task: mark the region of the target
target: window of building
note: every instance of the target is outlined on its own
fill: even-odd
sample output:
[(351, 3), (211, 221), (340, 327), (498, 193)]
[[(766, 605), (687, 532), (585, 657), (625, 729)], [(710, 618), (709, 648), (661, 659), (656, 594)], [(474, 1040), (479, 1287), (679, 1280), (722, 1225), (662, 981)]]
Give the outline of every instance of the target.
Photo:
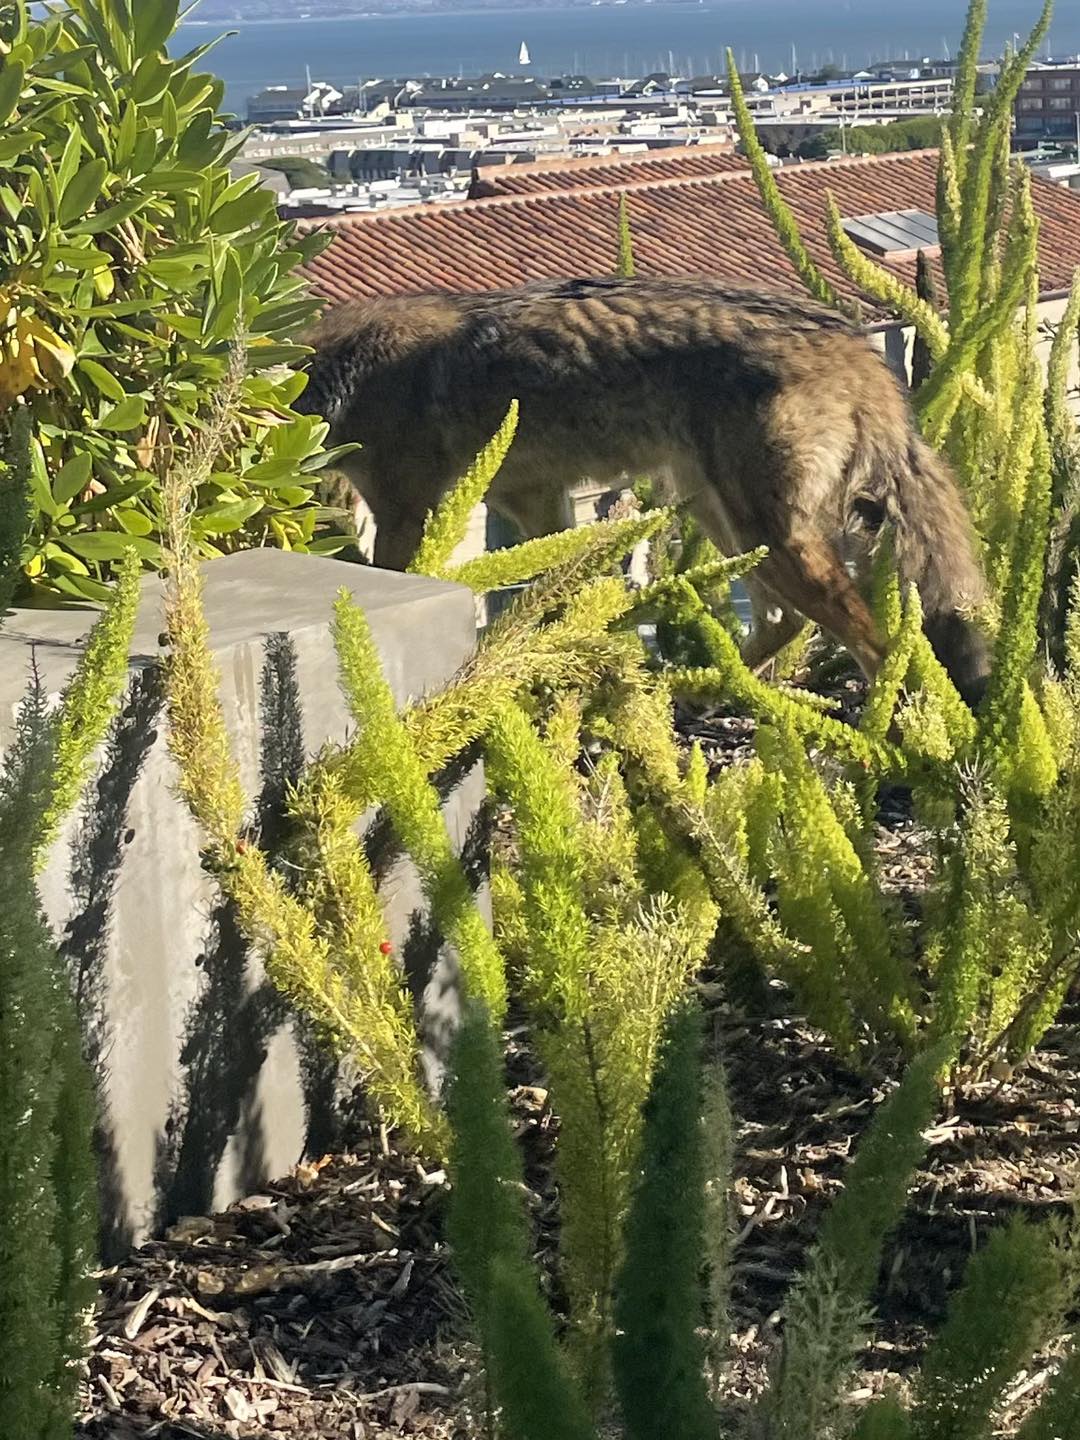
[(1073, 100), (1067, 97), (1065, 98), (1051, 98), (1049, 102), (1050, 109), (1056, 111), (1067, 111), (1073, 108)]
[(1074, 84), (1074, 79), (1070, 76), (1064, 77), (1054, 77), (1051, 82), (1051, 88), (1056, 91), (1067, 91), (1072, 89)]
[(1022, 84), (1021, 89), (1026, 92), (1039, 91), (1043, 90), (1043, 81), (1041, 76), (1029, 76)]
[(1044, 107), (1044, 101), (1040, 98), (1021, 98), (1019, 103), (1021, 111), (1027, 112), (1036, 111), (1041, 111)]

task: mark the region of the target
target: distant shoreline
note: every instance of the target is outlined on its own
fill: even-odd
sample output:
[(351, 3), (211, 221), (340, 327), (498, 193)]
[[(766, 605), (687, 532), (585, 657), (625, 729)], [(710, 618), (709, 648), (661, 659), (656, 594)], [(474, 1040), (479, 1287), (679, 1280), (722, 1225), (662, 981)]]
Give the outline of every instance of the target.
[(226, 29), (273, 25), (322, 25), (362, 19), (421, 19), (477, 16), (512, 15), (525, 11), (541, 10), (546, 14), (562, 11), (573, 12), (595, 9), (691, 11), (707, 13), (718, 12), (742, 0), (727, 0), (727, 4), (698, 4), (691, 0), (581, 0), (575, 4), (559, 0), (552, 4), (544, 4), (542, 0), (520, 0), (519, 4), (503, 4), (488, 6), (434, 7), (422, 10), (411, 6), (391, 7), (375, 11), (340, 12), (334, 15), (287, 15), (244, 18), (201, 19), (184, 21), (178, 29)]

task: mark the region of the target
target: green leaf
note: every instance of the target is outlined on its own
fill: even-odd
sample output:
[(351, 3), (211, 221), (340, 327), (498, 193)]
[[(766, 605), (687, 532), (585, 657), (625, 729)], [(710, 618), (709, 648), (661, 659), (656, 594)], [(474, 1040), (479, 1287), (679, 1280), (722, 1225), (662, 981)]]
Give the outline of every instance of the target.
[(30, 478), (32, 495), (39, 509), (50, 518), (55, 518), (59, 513), (60, 508), (55, 502), (50, 488), (47, 468), (42, 447), (35, 435), (30, 441)]
[(238, 530), (251, 518), (263, 508), (262, 501), (256, 497), (243, 501), (214, 505), (193, 515), (193, 524), (201, 534), (212, 536), (228, 533)]
[(133, 175), (141, 176), (149, 172), (155, 165), (161, 148), (155, 127), (147, 125), (137, 131), (131, 159), (130, 170)]
[(162, 552), (159, 543), (137, 535), (104, 531), (92, 531), (79, 534), (65, 535), (62, 544), (76, 555), (94, 561), (103, 561), (120, 559), (128, 548), (134, 549), (142, 559), (160, 563)]
[[(79, 64), (95, 54), (95, 48), (90, 45), (82, 45), (48, 54), (42, 52), (41, 57), (35, 60), (34, 67), (35, 78), (42, 76), (51, 76), (63, 73), (72, 78), (73, 73), (80, 69)], [(51, 44), (56, 44), (54, 40), (46, 43), (45, 50), (49, 49)], [(35, 27), (40, 30), (46, 27)]]
[(211, 214), (244, 195), (260, 188), (262, 182), (257, 172), (242, 177), (225, 186), (215, 200), (211, 208)]
[(240, 477), (243, 483), (248, 483), (264, 486), (274, 487), (282, 483), (295, 479), (298, 467), (295, 458), (283, 457), (259, 462), (244, 471)]
[(208, 257), (162, 255), (155, 258), (144, 267), (146, 273), (169, 284), (200, 283), (203, 279)]
[(130, 91), (131, 98), (140, 106), (150, 105), (165, 93), (171, 77), (171, 65), (156, 54), (145, 56), (136, 67)]
[(156, 482), (156, 477), (143, 471), (137, 479), (110, 486), (104, 494), (95, 496), (90, 500), (74, 507), (74, 512), (80, 516), (114, 509), (124, 501), (134, 497)]
[(9, 61), (0, 72), (0, 123), (5, 122), (15, 109), (24, 86), (25, 78), (25, 68), (22, 63), (13, 63)]
[(311, 491), (298, 485), (279, 487), (276, 493), (276, 498), (289, 507), (294, 509), (306, 503), (311, 497)]
[(85, 490), (91, 477), (92, 469), (92, 456), (84, 452), (76, 455), (64, 464), (54, 479), (52, 488), (53, 496), (59, 505), (65, 505), (78, 494)]
[(122, 529), (130, 535), (138, 537), (150, 535), (154, 528), (153, 521), (144, 513), (136, 508), (125, 507), (113, 510), (113, 516)]
[(87, 318), (97, 318), (102, 317), (113, 318), (144, 313), (149, 307), (149, 301), (143, 300), (109, 303), (94, 306), (86, 311)]
[(262, 345), (253, 343), (248, 347), (247, 360), (249, 370), (256, 371), (284, 365), (300, 364), (309, 352), (307, 347), (289, 344), (274, 344)]
[(108, 170), (107, 162), (99, 157), (89, 161), (78, 170), (62, 194), (58, 216), (60, 223), (66, 225), (85, 215), (102, 195), (104, 183)]
[(191, 67), (224, 40), (234, 38), (238, 33), (237, 31), (225, 32), (185, 53), (174, 62), (178, 74), (190, 71)]
[[(203, 160), (206, 153), (206, 148), (210, 140), (213, 118), (209, 111), (198, 112), (188, 124), (179, 138), (176, 151), (177, 158), (180, 163), (194, 165)], [(216, 135), (213, 143), (217, 145)]]
[[(112, 229), (148, 205), (150, 197), (142, 193), (133, 195), (90, 216), (72, 227), (70, 234), (96, 234)], [(101, 161), (102, 167), (106, 163)]]
[[(0, 186), (0, 202), (10, 221), (16, 221), (21, 212), (23, 207), (21, 199), (11, 187), (5, 184)], [(0, 158), (2, 158), (2, 142), (0, 142)]]
[(111, 257), (105, 252), (91, 246), (83, 247), (61, 244), (50, 247), (50, 256), (53, 261), (73, 269), (94, 271), (102, 269), (110, 265)]
[(218, 340), (230, 340), (236, 326), (243, 289), (243, 276), (234, 250), (230, 248), (225, 251), (224, 260), (220, 272), (220, 278), (215, 274), (214, 292), (216, 303), (208, 307), (204, 317), (204, 331)]
[(201, 340), (202, 334), (202, 324), (200, 319), (189, 315), (185, 316), (172, 313), (160, 314), (158, 318), (164, 323), (172, 327), (178, 334), (187, 339), (197, 341)]
[(181, 194), (197, 188), (203, 178), (198, 172), (173, 166), (163, 166), (152, 171), (140, 182), (146, 189), (168, 194)]
[[(64, 550), (56, 542), (47, 542), (42, 551), (42, 555), (48, 570), (53, 571), (59, 569), (67, 573), (81, 575), (89, 575), (89, 570), (84, 561)], [(59, 523), (73, 522), (75, 518), (70, 512), (66, 512), (59, 518)]]
[(127, 535), (103, 531), (92, 531), (79, 534), (65, 535), (62, 544), (76, 555), (93, 561), (116, 560), (121, 559), (129, 543), (129, 539)]
[(76, 574), (50, 575), (53, 585), (63, 592), (78, 598), (84, 598), (96, 601), (108, 601), (113, 594), (110, 587), (93, 579)]
[(126, 393), (120, 382), (103, 366), (96, 361), (86, 358), (80, 358), (77, 362), (77, 367), (91, 382), (101, 394), (115, 402), (120, 402), (126, 399)]
[(0, 137), (0, 161), (7, 162), (18, 158), (44, 139), (42, 133), (31, 131), (20, 131), (4, 137)]
[(118, 432), (133, 430), (145, 422), (145, 398), (141, 395), (128, 395), (99, 421), (98, 428)]
[(257, 220), (267, 217), (272, 209), (273, 199), (270, 191), (258, 189), (222, 206), (212, 214), (209, 220), (209, 227), (216, 235), (232, 235), (246, 229)]
[(136, 106), (125, 106), (117, 134), (114, 156), (114, 166), (121, 171), (126, 167), (133, 153), (137, 133), (138, 111)]
[(270, 431), (269, 446), (274, 458), (288, 458), (298, 461), (305, 459), (317, 448), (319, 440), (325, 437), (329, 427), (316, 416), (305, 415), (290, 424), (276, 426)]
[(170, 92), (167, 88), (162, 97), (161, 108), (161, 129), (164, 136), (174, 142), (180, 131), (180, 123), (176, 104)]
[(163, 49), (177, 27), (179, 7), (178, 0), (136, 0), (134, 6), (135, 38), (135, 50), (138, 55), (145, 56)]
[(311, 319), (318, 307), (316, 302), (305, 300), (290, 300), (261, 307), (251, 323), (251, 334), (268, 334), (280, 331), (294, 331)]
[(358, 442), (350, 442), (321, 452), (305, 459), (301, 464), (300, 468), (303, 473), (316, 473), (335, 464), (347, 454), (358, 452), (364, 448)]
[(64, 149), (57, 171), (57, 183), (62, 194), (67, 189), (78, 169), (82, 151), (82, 137), (80, 128), (76, 126), (72, 130)]

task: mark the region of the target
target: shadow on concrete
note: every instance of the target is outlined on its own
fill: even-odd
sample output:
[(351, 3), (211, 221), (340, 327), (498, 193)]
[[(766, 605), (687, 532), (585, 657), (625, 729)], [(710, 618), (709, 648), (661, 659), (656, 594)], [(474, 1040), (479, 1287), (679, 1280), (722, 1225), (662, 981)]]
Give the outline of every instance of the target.
[[(241, 1192), (250, 1193), (265, 1181), (262, 1121), (255, 1088), (273, 1036), (291, 1020), (298, 1045), (307, 1121), (304, 1154), (321, 1153), (332, 1146), (338, 1130), (334, 1101), (338, 1067), (323, 1049), (306, 1017), (296, 1014), (268, 979), (251, 986), (248, 949), (230, 901), (217, 905), (210, 922), (206, 947), (199, 961), (206, 974), (205, 986), (191, 1010), (181, 1053), (182, 1084), (170, 1118), (159, 1140), (157, 1157), (158, 1229), (175, 1222), (181, 1215), (206, 1214), (213, 1208), (214, 1178), (230, 1139), (234, 1136)], [(287, 884), (290, 872), (283, 859), (289, 837), (285, 805), (289, 787), (299, 779), (305, 762), (302, 715), (293, 643), (286, 633), (267, 638), (261, 680), (261, 789), (254, 810), (259, 843)]]
[[(221, 900), (208, 916), (202, 953), (197, 960), (205, 979), (186, 1017), (176, 1092), (155, 1148), (155, 1217), (160, 1229), (186, 1214), (203, 1214), (212, 1209), (215, 1177), (231, 1142), (244, 1184), (253, 1189), (264, 1180), (261, 1119), (257, 1101), (257, 1081), (273, 1036), (287, 1024), (296, 1036), (306, 1111), (305, 1155), (319, 1155), (340, 1147), (347, 1118), (341, 1115), (342, 1077), (312, 1024), (290, 1006), (252, 964), (231, 903)], [(138, 668), (106, 742), (103, 766), (84, 803), (71, 854), (69, 880), (75, 901), (61, 947), (76, 995), (86, 1054), (102, 1087), (111, 1042), (104, 987), (110, 932), (125, 847), (133, 837), (128, 818), (133, 791), (163, 719), (164, 681), (159, 663)], [(291, 885), (286, 797), (305, 765), (303, 726), (294, 647), (286, 634), (275, 634), (266, 641), (261, 681), (261, 776), (253, 823), (275, 869)], [(457, 1017), (459, 985), (455, 963), (424, 909), (415, 909), (401, 950), (408, 983), (417, 1001), (427, 1068), (439, 1070)], [(110, 1264), (130, 1251), (134, 1237), (125, 1206), (120, 1162), (104, 1105), (98, 1131), (103, 1258)], [(403, 853), (385, 816), (378, 815), (365, 833), (364, 844), (377, 880), (384, 880)], [(472, 821), (461, 856), (474, 891), (486, 884), (489, 816), (483, 807)], [(472, 772), (480, 755), (476, 748), (460, 757), (435, 780), (443, 804)]]
[(257, 1117), (253, 1115), (255, 1081), (266, 1058), (268, 1042), (289, 1015), (285, 1002), (267, 981), (249, 990), (247, 948), (230, 902), (223, 902), (212, 913), (205, 949), (198, 961), (206, 976), (204, 988), (190, 1009), (180, 1056), (183, 1077), (168, 1120), (158, 1140), (155, 1162), (156, 1230), (173, 1223), (182, 1215), (202, 1215), (212, 1211), (215, 1174), (231, 1136), (246, 1130), (246, 1143), (241, 1143), (241, 1178), (249, 1194), (263, 1179)]
[[(428, 1084), (438, 1090), (448, 1060), (452, 1039), (459, 1019), (463, 987), (458, 960), (426, 909), (417, 909), (410, 914), (406, 936), (401, 948), (403, 972), (417, 1008), (422, 1060)], [(459, 857), (471, 890), (477, 895), (488, 883), (492, 811), (486, 798), (471, 817)], [(469, 777), (480, 760), (479, 744), (467, 749), (433, 779), (442, 805), (446, 804), (455, 790)]]
[[(167, 1123), (158, 1138), (155, 1157), (156, 1223), (166, 1226), (181, 1215), (205, 1213), (212, 1206), (214, 1178), (229, 1140), (234, 1135), (241, 1175), (253, 1189), (262, 1178), (262, 1124), (254, 1092), (272, 1035), (292, 1019), (297, 1034), (306, 1104), (308, 1154), (332, 1148), (337, 1132), (335, 1105), (336, 1066), (326, 1056), (305, 1018), (292, 1016), (286, 1002), (267, 980), (251, 985), (248, 952), (230, 902), (220, 902), (209, 915), (204, 950), (197, 960), (207, 978), (188, 1015), (180, 1055), (181, 1077)], [(68, 879), (75, 904), (60, 944), (78, 1006), (85, 1051), (101, 1093), (111, 1041), (106, 1012), (105, 970), (114, 903), (125, 847), (134, 836), (128, 825), (129, 801), (147, 755), (156, 740), (164, 706), (164, 678), (159, 664), (138, 669), (107, 739), (101, 772), (87, 793), (72, 850)], [(273, 635), (267, 641), (262, 677), (262, 727), (261, 786), (255, 812), (259, 833), (275, 864), (285, 840), (284, 803), (287, 786), (299, 776), (305, 759), (295, 653), (287, 635)], [(102, 1254), (107, 1264), (130, 1252), (133, 1243), (116, 1146), (104, 1103), (97, 1131)]]
[[(104, 759), (95, 784), (88, 791), (71, 854), (69, 884), (75, 903), (59, 948), (71, 980), (84, 1041), (84, 1052), (101, 1091), (109, 1048), (104, 991), (104, 973), (114, 895), (125, 848), (133, 836), (126, 822), (130, 797), (147, 754), (156, 739), (158, 722), (164, 703), (163, 675), (157, 664), (137, 669), (106, 741)], [(100, 1107), (95, 1143), (99, 1164), (103, 1254), (108, 1261), (129, 1251), (133, 1237), (126, 1217), (114, 1139), (104, 1105)]]

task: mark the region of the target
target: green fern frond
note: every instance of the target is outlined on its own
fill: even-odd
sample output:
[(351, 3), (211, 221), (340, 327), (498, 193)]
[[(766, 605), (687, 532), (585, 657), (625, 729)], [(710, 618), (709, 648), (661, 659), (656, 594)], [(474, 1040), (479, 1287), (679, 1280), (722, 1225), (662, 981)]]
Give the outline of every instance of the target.
[(921, 1369), (916, 1389), (915, 1428), (920, 1440), (978, 1440), (989, 1432), (991, 1416), (1006, 1383), (1026, 1364), (1064, 1316), (1067, 1289), (1063, 1259), (1048, 1225), (1034, 1225), (1017, 1216), (1009, 1225), (994, 1230), (987, 1244), (969, 1261), (961, 1290), (951, 1300), (947, 1322), (932, 1344)]
[(869, 1297), (879, 1271), (884, 1242), (900, 1218), (913, 1171), (926, 1149), (923, 1133), (932, 1120), (937, 1097), (936, 1076), (942, 1064), (943, 1051), (924, 1053), (911, 1063), (900, 1086), (879, 1109), (860, 1146), (841, 1195), (827, 1213), (819, 1239), (788, 1300), (781, 1353), (762, 1407), (768, 1435), (784, 1440), (820, 1440), (841, 1419), (845, 1380), (861, 1347), (869, 1319)]
[(133, 549), (127, 551), (121, 564), (116, 583), (105, 610), (92, 629), (75, 672), (64, 691), (57, 720), (51, 796), (40, 822), (40, 831), (36, 849), (36, 865), (40, 870), (63, 819), (81, 794), (94, 752), (104, 739), (127, 680), (130, 651), (139, 600), (140, 563)]
[(937, 361), (946, 353), (949, 343), (948, 327), (934, 309), (892, 273), (873, 263), (844, 230), (841, 213), (831, 193), (827, 193), (827, 222), (830, 244), (837, 262), (858, 288), (885, 306), (900, 319), (913, 327), (928, 348), (932, 360)]
[(842, 1017), (849, 1014), (873, 1025), (880, 1039), (889, 1036), (908, 1044), (914, 1032), (913, 979), (898, 956), (879, 892), (823, 784), (807, 758), (801, 741), (791, 726), (761, 727), (757, 746), (766, 766), (784, 775), (783, 814), (787, 842), (774, 851), (778, 872), (780, 915), (787, 929), (807, 945), (797, 978), (813, 1019), (816, 1010), (833, 1035), (850, 1029)]
[(983, 35), (987, 18), (988, 0), (970, 0), (958, 60), (951, 115), (945, 131), (953, 158), (957, 189), (964, 178), (968, 161), (968, 151), (974, 116), (974, 108)]
[(496, 434), (481, 451), (467, 471), (448, 493), (434, 512), (428, 515), (419, 549), (407, 568), (409, 573), (443, 578), (452, 556), (466, 536), (469, 519), (476, 507), (483, 501), (511, 446), (518, 424), (518, 401), (512, 400), (506, 415)]
[[(962, 207), (957, 152), (949, 127), (944, 127), (941, 134), (937, 180), (936, 208), (943, 263), (947, 286), (954, 282), (957, 245), (960, 232)], [(963, 155), (966, 166), (966, 139), (963, 143)], [(954, 104), (953, 115), (957, 116), (954, 91)]]
[(685, 586), (689, 585), (700, 596), (742, 578), (754, 569), (768, 554), (767, 546), (756, 550), (736, 557), (723, 557), (680, 571), (678, 575), (662, 576), (639, 590), (636, 596), (633, 614), (649, 613), (655, 609), (669, 607), (685, 595)]
[(578, 562), (584, 567), (579, 573), (582, 580), (590, 573), (597, 574), (629, 553), (642, 541), (651, 537), (667, 522), (670, 512), (661, 510), (643, 516), (617, 520), (603, 520), (523, 542), (516, 546), (490, 552), (444, 571), (442, 578), (465, 585), (479, 594), (527, 582), (546, 572)]
[(922, 633), (923, 615), (917, 589), (913, 585), (909, 589), (901, 623), (890, 643), (885, 657), (871, 686), (860, 722), (860, 729), (869, 740), (885, 742), (906, 679), (911, 666), (917, 636)]
[(618, 218), (618, 257), (615, 275), (620, 278), (634, 278), (636, 274), (636, 266), (634, 256), (627, 195), (624, 191), (620, 196)]
[(387, 808), (397, 834), (416, 863), (438, 924), (457, 950), (467, 994), (483, 1002), (492, 1016), (501, 1017), (506, 1007), (506, 985), (503, 960), (486, 927), (459, 859), (455, 855), (440, 807), (438, 795), (399, 715), (382, 667), (367, 618), (343, 588), (335, 607), (333, 630), (343, 689), (351, 710), (363, 732), (363, 746), (358, 761), (369, 777), (371, 794)]
[(836, 309), (846, 309), (837, 293), (810, 256), (801, 235), (793, 212), (781, 193), (755, 129), (745, 98), (733, 51), (728, 49), (726, 59), (731, 102), (742, 146), (764, 205), (772, 220), (777, 234), (800, 279), (812, 297), (822, 303)]

